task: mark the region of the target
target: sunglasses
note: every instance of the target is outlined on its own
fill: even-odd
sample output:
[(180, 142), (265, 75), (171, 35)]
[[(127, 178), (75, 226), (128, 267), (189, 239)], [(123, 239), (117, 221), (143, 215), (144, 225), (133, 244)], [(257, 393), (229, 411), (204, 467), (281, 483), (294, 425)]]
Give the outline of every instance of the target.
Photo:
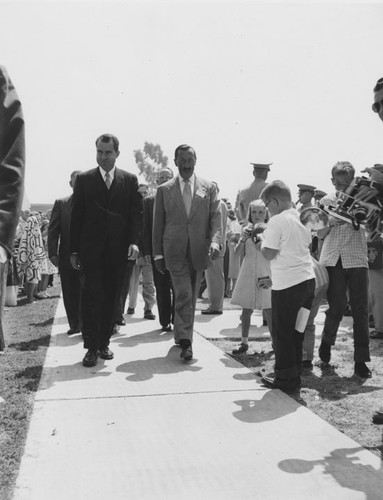
[(383, 99), (379, 101), (374, 103), (372, 106), (372, 110), (376, 113), (380, 113), (379, 112), (383, 103)]

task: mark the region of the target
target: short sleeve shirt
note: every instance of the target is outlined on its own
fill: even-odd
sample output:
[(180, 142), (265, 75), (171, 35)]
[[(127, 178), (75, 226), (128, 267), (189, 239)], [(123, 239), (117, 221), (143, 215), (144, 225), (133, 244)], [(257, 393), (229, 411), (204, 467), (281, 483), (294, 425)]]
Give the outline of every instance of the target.
[(264, 236), (262, 246), (279, 251), (275, 258), (271, 260), (272, 290), (280, 290), (288, 288), (315, 277), (310, 254), (309, 247), (311, 240), (311, 232), (300, 222), (298, 210), (294, 209), (289, 209), (271, 217), (267, 227), (263, 234)]

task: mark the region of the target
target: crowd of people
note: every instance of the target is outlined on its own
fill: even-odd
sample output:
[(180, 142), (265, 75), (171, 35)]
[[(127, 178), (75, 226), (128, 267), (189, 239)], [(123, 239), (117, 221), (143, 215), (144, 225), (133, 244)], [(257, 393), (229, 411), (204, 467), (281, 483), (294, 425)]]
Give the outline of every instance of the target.
[[(335, 192), (328, 194), (311, 184), (297, 184), (298, 200), (294, 204), (290, 187), (280, 179), (267, 183), (272, 164), (252, 163), (254, 180), (250, 185), (240, 190), (233, 206), (228, 199), (220, 198), (218, 182), (206, 180), (195, 173), (197, 154), (192, 146), (183, 143), (174, 150), (175, 175), (171, 167), (158, 169), (156, 193), (150, 194), (147, 185), (138, 183), (138, 177), (115, 166), (120, 153), (118, 137), (104, 133), (95, 140), (97, 168), (86, 171), (73, 171), (69, 183), (73, 191), (70, 196), (55, 201), (53, 209), (45, 214), (24, 210), (21, 214), (15, 235), (12, 254), (8, 251), (8, 288), (25, 293), (27, 304), (48, 297), (47, 289), (54, 274), (59, 273), (69, 328), (68, 335), (81, 334), (86, 352), (82, 362), (85, 367), (96, 366), (99, 357), (108, 361), (115, 356), (110, 347), (110, 338), (125, 322), (125, 314), (136, 314), (138, 286), (141, 282), (144, 302), (143, 318), (155, 321), (154, 307), (156, 303), (161, 332), (173, 331), (175, 343), (180, 347), (180, 356), (185, 362), (193, 358), (193, 330), (197, 299), (202, 293), (201, 283), (204, 279), (209, 305), (200, 312), (205, 315), (224, 315), (224, 297), (241, 308), (241, 341), (232, 354), (244, 354), (248, 351), (251, 317), (254, 310), (262, 310), (264, 323), (269, 328), (275, 358), (274, 373), (261, 376), (264, 386), (290, 391), (301, 387), (302, 368), (313, 368), (315, 340), (315, 318), (322, 303), (328, 308), (317, 356), (321, 363), (329, 363), (342, 317), (349, 312), (353, 320), (354, 356), (354, 374), (363, 379), (371, 377), (369, 339), (383, 339), (383, 321), (381, 303), (383, 296), (383, 248), (381, 235), (372, 241), (369, 224), (357, 226), (335, 212), (334, 207), (355, 180), (355, 167), (349, 161), (339, 161), (328, 169)], [(357, 196), (383, 201), (383, 165), (376, 165), (365, 170), (370, 180)], [(375, 86), (373, 110), (383, 119), (383, 78)], [(374, 423), (383, 423), (383, 409), (378, 409), (373, 417)], [(315, 227), (306, 224), (313, 213), (322, 224)]]

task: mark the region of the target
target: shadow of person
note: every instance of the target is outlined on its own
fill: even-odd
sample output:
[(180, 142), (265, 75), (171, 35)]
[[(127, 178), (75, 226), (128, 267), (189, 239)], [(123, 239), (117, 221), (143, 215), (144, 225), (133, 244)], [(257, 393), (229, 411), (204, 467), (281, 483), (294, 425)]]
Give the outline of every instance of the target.
[(84, 368), (84, 367), (81, 361), (73, 364), (59, 365), (52, 367), (44, 367), (44, 371), (39, 386), (39, 390), (44, 391), (62, 382), (93, 379), (97, 377), (109, 377), (112, 373), (110, 370), (106, 371), (107, 366), (103, 360), (99, 359), (96, 366), (89, 368)]
[(198, 362), (197, 358), (187, 362), (183, 361), (180, 357), (180, 349), (176, 346), (172, 346), (165, 357), (158, 357), (140, 360), (135, 360), (121, 364), (116, 369), (117, 372), (130, 373), (126, 378), (126, 380), (138, 382), (149, 380), (156, 375), (166, 375), (188, 371), (195, 372), (199, 371), (203, 368), (199, 366), (193, 366)]
[(261, 423), (267, 421), (272, 421), (278, 419), (294, 412), (302, 406), (293, 399), (282, 393), (280, 391), (268, 390), (264, 388), (259, 388), (264, 394), (260, 400), (248, 399), (233, 401), (241, 409), (233, 412), (233, 416), (243, 422), (250, 423)]
[(331, 451), (329, 455), (325, 456), (319, 460), (306, 460), (295, 458), (287, 459), (279, 462), (278, 466), (282, 471), (292, 474), (302, 474), (310, 472), (316, 467), (322, 468), (324, 474), (331, 475), (340, 486), (356, 491), (364, 492), (366, 500), (377, 500), (382, 498), (383, 474), (382, 461), (376, 470), (372, 465), (363, 463), (363, 453), (359, 455), (360, 452), (367, 452), (363, 447), (357, 447), (355, 448), (342, 448)]
[(133, 347), (145, 343), (155, 343), (159, 342), (168, 341), (174, 336), (174, 332), (162, 332), (162, 331), (158, 329), (131, 336), (127, 336), (120, 332), (112, 336), (113, 343), (117, 343), (120, 347)]

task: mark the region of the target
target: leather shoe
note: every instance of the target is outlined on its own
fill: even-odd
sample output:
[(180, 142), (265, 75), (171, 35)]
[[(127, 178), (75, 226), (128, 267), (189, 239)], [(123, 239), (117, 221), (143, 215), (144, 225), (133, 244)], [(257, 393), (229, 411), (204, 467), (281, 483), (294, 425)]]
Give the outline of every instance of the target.
[(110, 360), (114, 358), (114, 353), (107, 347), (104, 347), (99, 350), (100, 359), (101, 358), (105, 360)]
[(125, 323), (124, 319), (122, 319), (118, 321), (117, 320), (115, 324), (119, 326), (124, 326), (126, 325), (126, 321)]
[(281, 379), (271, 375), (267, 375), (260, 377), (264, 385), (272, 389), (279, 389), (285, 391), (292, 391), (298, 389), (301, 385), (301, 379), (299, 376), (292, 379)]
[(372, 377), (372, 373), (364, 362), (355, 362), (355, 368), (354, 373), (361, 378), (370, 378)]
[(68, 336), (73, 335), (79, 333), (80, 333), (80, 329), (76, 328), (73, 328), (71, 326), (67, 332), (67, 334)]
[(168, 326), (162, 326), (162, 328), (161, 328), (163, 332), (168, 332), (172, 331), (172, 327), (171, 324), (166, 325)]
[(247, 352), (249, 346), (247, 345), (249, 344), (241, 343), (240, 343), (233, 349), (232, 354), (234, 355), (243, 354)]
[(213, 309), (207, 308), (209, 309), (201, 310), (201, 314), (210, 315), (220, 315), (224, 313), (221, 311), (215, 310), (211, 310)]
[(156, 316), (151, 312), (153, 311), (148, 310), (144, 312), (144, 319), (155, 320)]
[(135, 313), (135, 309), (130, 307), (128, 307), (126, 315), (127, 314), (133, 314)]
[(328, 344), (322, 340), (320, 345), (319, 348), (319, 356), (322, 361), (323, 362), (327, 363), (330, 361), (331, 357), (331, 345)]
[(382, 425), (383, 423), (383, 408), (381, 408), (381, 409), (374, 412), (372, 419), (373, 423), (378, 425)]
[(185, 360), (191, 360), (193, 357), (193, 352), (191, 346), (186, 346), (188, 347), (183, 347), (181, 352), (179, 356)]
[(94, 349), (89, 349), (83, 359), (83, 366), (88, 367), (92, 367), (96, 365), (97, 364), (98, 356), (98, 351)]

